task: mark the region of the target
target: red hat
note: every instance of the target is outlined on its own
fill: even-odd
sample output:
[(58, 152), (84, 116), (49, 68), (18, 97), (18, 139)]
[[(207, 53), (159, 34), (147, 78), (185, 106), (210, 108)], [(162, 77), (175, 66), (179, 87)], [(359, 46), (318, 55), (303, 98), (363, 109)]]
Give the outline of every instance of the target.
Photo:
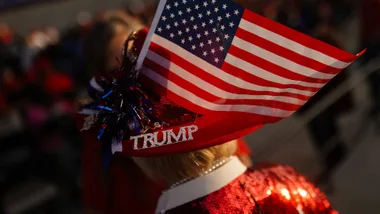
[[(135, 79), (137, 72), (123, 66), (119, 69), (114, 71), (115, 75), (120, 78), (120, 73), (124, 74), (121, 82), (110, 81), (101, 83), (107, 89), (103, 99), (94, 104), (86, 107), (85, 112), (101, 111), (94, 117), (89, 117), (84, 129), (90, 129), (95, 125), (99, 130), (98, 139), (107, 139), (112, 146), (112, 151), (131, 156), (159, 156), (187, 152), (206, 148), (227, 142), (244, 136), (262, 127), (264, 123), (276, 122), (283, 118), (274, 117), (261, 120), (262, 115), (237, 112), (209, 111), (198, 111), (199, 107), (187, 99), (179, 96), (172, 90), (166, 90), (164, 85), (157, 85), (152, 77), (148, 78), (143, 72)], [(149, 30), (143, 29), (135, 34), (134, 53), (139, 55), (146, 42), (149, 46), (150, 41), (145, 41)], [(164, 56), (167, 52), (163, 50), (159, 55)], [(357, 59), (353, 55), (352, 60)]]

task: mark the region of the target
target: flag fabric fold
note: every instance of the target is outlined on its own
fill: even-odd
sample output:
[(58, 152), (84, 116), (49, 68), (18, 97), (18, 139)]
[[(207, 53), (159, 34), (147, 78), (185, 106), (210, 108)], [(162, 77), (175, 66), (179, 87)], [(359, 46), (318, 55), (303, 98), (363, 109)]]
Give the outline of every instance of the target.
[(214, 114), (219, 115), (228, 115), (233, 114), (237, 117), (248, 117), (252, 124), (263, 124), (280, 120), (292, 114), (298, 109), (331, 79), (350, 64), (362, 54), (354, 55), (339, 49), (277, 23), (252, 12), (228, 0), (193, 0), (174, 0), (172, 1), (161, 1), (154, 22), (144, 46), (146, 51), (141, 54), (139, 59), (142, 63), (141, 77), (147, 79), (172, 101), (192, 111), (206, 115)]
[[(135, 69), (140, 71), (137, 81), (142, 88), (153, 93), (159, 103), (148, 109), (146, 115), (143, 106), (132, 106), (136, 116), (126, 119), (129, 127), (119, 126), (120, 130), (110, 130), (109, 134), (116, 133), (118, 138), (109, 144), (108, 154), (121, 154), (129, 156), (155, 156), (176, 154), (210, 147), (242, 137), (257, 130), (266, 124), (276, 122), (287, 117), (295, 112), (342, 70), (363, 54), (365, 50), (356, 55), (346, 52), (263, 17), (227, 0), (161, 0), (149, 32), (140, 31), (134, 44), (134, 54), (139, 55)], [(95, 95), (106, 92), (96, 84), (96, 79), (89, 84)], [(104, 113), (103, 108), (97, 111), (107, 114), (120, 113), (112, 110), (116, 102), (111, 101), (111, 112)], [(107, 124), (101, 124), (100, 133), (107, 129)], [(91, 124), (82, 129), (89, 130)], [(120, 93), (118, 99), (124, 96)], [(148, 116), (154, 114), (154, 119)]]

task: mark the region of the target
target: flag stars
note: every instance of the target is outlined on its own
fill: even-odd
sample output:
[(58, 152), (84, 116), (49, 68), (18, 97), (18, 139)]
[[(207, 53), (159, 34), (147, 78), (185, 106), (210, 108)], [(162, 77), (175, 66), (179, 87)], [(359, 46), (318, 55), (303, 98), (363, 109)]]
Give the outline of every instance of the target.
[(162, 24), (158, 26), (156, 32), (165, 37), (169, 40), (177, 44), (212, 64), (217, 67), (222, 63), (226, 53), (226, 48), (229, 47), (230, 43), (233, 39), (233, 31), (238, 25), (235, 20), (241, 15), (241, 10), (223, 3), (216, 0), (195, 1), (183, 0), (174, 0), (165, 5), (165, 11), (160, 20)]

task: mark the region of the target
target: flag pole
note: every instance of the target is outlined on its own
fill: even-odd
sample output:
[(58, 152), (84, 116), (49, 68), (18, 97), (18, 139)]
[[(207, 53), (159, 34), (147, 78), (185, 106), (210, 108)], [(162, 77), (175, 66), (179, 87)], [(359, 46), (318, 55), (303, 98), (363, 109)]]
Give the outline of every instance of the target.
[(166, 4), (167, 0), (160, 0), (159, 4), (158, 6), (153, 20), (147, 36), (145, 40), (139, 56), (137, 60), (135, 69), (139, 72), (139, 71), (141, 68), (146, 55), (147, 55), (148, 50), (150, 45), (151, 39), (157, 27), (158, 23), (163, 11)]

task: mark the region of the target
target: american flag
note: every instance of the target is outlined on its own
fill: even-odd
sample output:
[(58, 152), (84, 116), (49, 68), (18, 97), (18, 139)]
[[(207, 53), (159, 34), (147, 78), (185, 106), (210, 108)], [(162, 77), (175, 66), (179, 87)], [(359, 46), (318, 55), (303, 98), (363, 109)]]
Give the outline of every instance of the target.
[(139, 59), (142, 65), (142, 73), (151, 83), (159, 86), (171, 100), (189, 109), (201, 114), (216, 113), (248, 113), (258, 118), (260, 123), (275, 122), (292, 114), (341, 70), (345, 68), (358, 57), (286, 27), (252, 12), (228, 0), (171, 0), (161, 1), (151, 28)]

